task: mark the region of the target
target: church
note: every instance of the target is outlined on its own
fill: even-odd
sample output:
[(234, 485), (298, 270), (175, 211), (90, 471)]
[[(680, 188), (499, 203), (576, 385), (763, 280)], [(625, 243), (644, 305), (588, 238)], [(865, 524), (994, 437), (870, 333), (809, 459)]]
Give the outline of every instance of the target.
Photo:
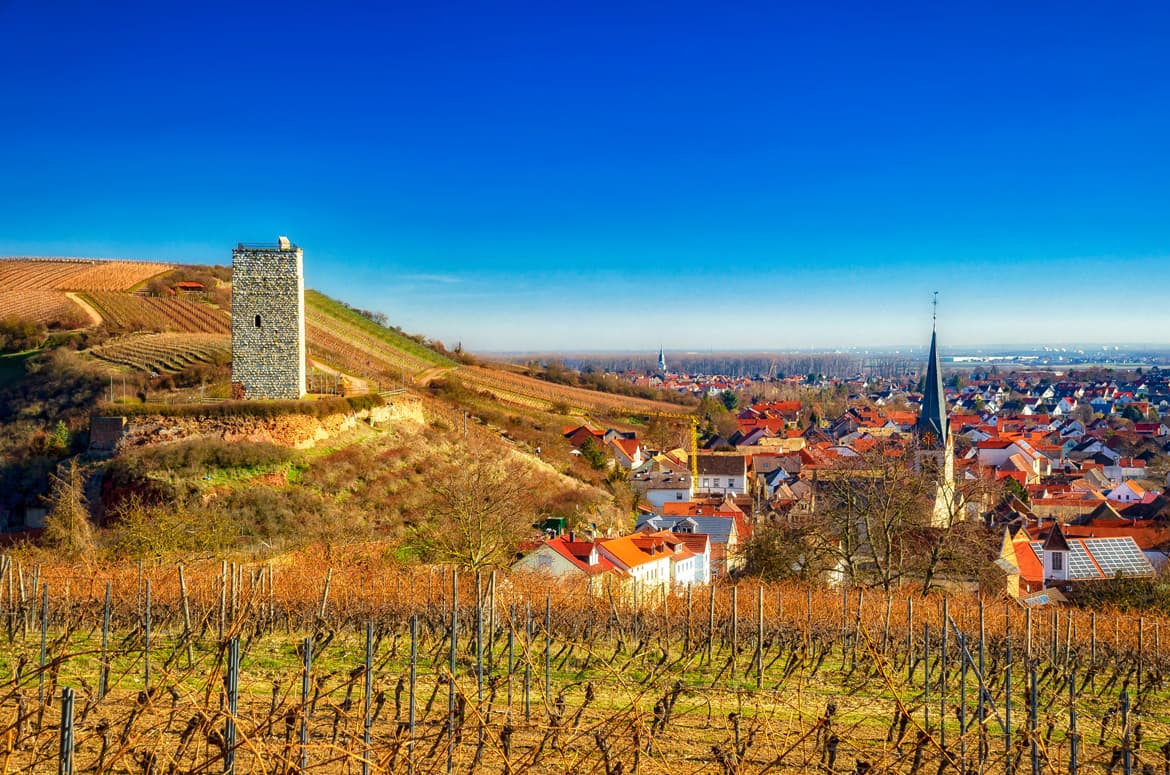
[(914, 430), (915, 443), (914, 460), (916, 470), (932, 474), (936, 481), (931, 527), (948, 528), (959, 512), (954, 476), (954, 444), (947, 416), (940, 361), (937, 344), (937, 327), (933, 326), (924, 391), (919, 417)]

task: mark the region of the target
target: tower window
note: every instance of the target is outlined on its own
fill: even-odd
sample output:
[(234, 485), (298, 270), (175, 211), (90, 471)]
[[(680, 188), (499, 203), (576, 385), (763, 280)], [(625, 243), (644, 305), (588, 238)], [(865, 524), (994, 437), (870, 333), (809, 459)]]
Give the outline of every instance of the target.
[(260, 328), (262, 327), (261, 320), (261, 316), (256, 314), (255, 319), (255, 326), (256, 328)]

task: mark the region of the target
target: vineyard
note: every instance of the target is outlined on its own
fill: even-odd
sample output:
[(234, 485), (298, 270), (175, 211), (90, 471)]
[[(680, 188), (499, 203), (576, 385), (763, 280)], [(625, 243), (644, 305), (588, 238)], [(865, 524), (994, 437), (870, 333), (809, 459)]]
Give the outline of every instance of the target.
[(457, 372), (458, 378), (469, 387), (490, 393), (503, 402), (546, 411), (558, 406), (571, 408), (594, 414), (647, 413), (676, 414), (686, 409), (668, 403), (618, 395), (552, 383), (502, 370), (473, 366), (463, 366)]
[(344, 329), (347, 336), (363, 333), (366, 338), (359, 341), (375, 340), (397, 352), (427, 364), (427, 367), (452, 367), (456, 363), (445, 356), (402, 334), (374, 322), (317, 291), (305, 290), (306, 315), (308, 320), (334, 331)]
[(405, 336), (375, 323), (321, 294), (314, 291), (306, 291), (306, 335), (310, 356), (344, 372), (375, 384), (394, 385), (434, 368), (454, 366), (452, 361)]
[(0, 287), (7, 291), (28, 290), (124, 291), (173, 267), (160, 263), (111, 260), (22, 258), (0, 259)]
[(231, 357), (231, 345), (230, 336), (219, 334), (201, 334), (161, 333), (126, 337), (91, 350), (91, 354), (106, 362), (129, 367), (136, 370), (161, 373), (176, 372), (196, 363), (227, 363)]
[(1072, 610), (1024, 611), (1013, 603), (748, 584), (666, 592), (607, 584), (550, 585), (546, 579), (503, 574), (457, 575), (448, 569), (392, 565), (375, 550), (339, 554), (335, 547), (253, 565), (202, 562), (188, 566), (30, 567), (0, 562), (0, 659), (9, 678), (0, 689), (3, 772), (266, 773), (448, 772), (719, 773), (1106, 773), (1164, 772), (1170, 758), (1163, 619)]
[(0, 290), (0, 319), (14, 317), (47, 324), (65, 321), (85, 321), (86, 317), (83, 311), (65, 296), (65, 292), (53, 290), (5, 290)]
[(84, 294), (85, 299), (95, 308), (111, 328), (128, 331), (172, 331), (194, 333), (230, 334), (231, 320), (220, 310), (207, 304), (191, 300), (141, 296), (124, 293), (92, 291)]

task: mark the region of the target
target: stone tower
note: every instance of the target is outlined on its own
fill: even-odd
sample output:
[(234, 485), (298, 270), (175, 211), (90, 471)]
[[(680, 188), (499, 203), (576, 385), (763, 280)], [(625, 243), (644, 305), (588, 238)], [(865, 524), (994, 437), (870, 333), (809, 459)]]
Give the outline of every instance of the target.
[(239, 244), (233, 251), (232, 296), (232, 369), (233, 397), (251, 399), (301, 399), (306, 391), (306, 350), (303, 263), (303, 252), (282, 235), (275, 244)]

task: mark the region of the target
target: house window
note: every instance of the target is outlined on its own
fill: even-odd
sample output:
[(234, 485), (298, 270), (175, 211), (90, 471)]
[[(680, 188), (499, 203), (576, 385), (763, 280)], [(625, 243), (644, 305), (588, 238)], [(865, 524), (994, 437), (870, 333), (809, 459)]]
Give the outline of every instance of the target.
[(683, 493), (680, 491), (676, 491), (676, 500), (680, 501), (683, 500)]
[(718, 478), (714, 478), (713, 481), (713, 486), (715, 487), (719, 487), (720, 485), (720, 479)]
[(704, 477), (706, 478), (703, 478), (703, 486), (704, 488), (708, 488), (710, 486), (710, 482), (709, 478)]
[(1054, 552), (1052, 555), (1052, 567), (1054, 571), (1063, 571), (1063, 553), (1059, 552)]
[(261, 322), (261, 317), (258, 313), (255, 317), (255, 326), (256, 328), (260, 328), (262, 327)]
[(736, 486), (735, 483), (735, 479), (733, 478), (729, 478), (728, 481), (728, 485), (726, 485), (730, 488), (734, 488)]

